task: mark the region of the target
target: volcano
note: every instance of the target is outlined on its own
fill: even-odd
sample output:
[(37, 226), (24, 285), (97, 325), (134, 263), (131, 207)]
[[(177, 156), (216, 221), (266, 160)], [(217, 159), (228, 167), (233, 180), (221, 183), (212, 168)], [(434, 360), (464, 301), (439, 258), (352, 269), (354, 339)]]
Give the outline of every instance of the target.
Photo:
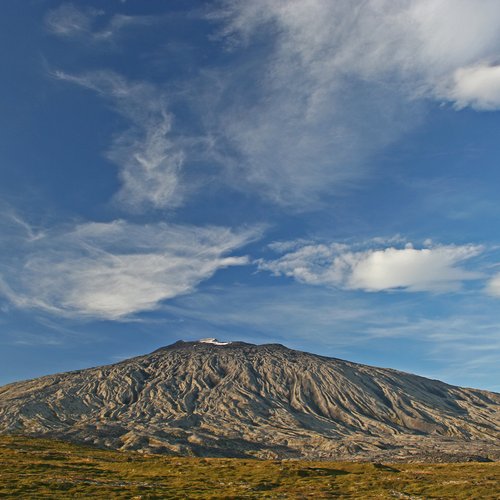
[(180, 341), (146, 355), (133, 358), (111, 365), (47, 376), (0, 387), (0, 433), (56, 438), (114, 449), (158, 453), (200, 456), (350, 460), (432, 461), (495, 460), (500, 459), (500, 394), (474, 389), (456, 387), (443, 382), (386, 368), (378, 368), (293, 350), (278, 344), (255, 345), (242, 342), (219, 342), (214, 338), (193, 342)]

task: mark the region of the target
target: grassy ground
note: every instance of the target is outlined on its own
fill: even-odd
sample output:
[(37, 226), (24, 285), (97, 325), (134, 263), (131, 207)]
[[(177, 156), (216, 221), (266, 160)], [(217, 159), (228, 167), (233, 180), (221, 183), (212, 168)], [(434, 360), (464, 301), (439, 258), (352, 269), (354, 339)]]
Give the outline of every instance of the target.
[(7, 436), (0, 436), (0, 498), (49, 498), (158, 499), (181, 498), (233, 499), (244, 498), (328, 498), (377, 499), (394, 498), (405, 499), (436, 498), (465, 499), (500, 499), (500, 463), (406, 464), (343, 463), (298, 461), (267, 461), (227, 459), (177, 458), (106, 451), (54, 441)]

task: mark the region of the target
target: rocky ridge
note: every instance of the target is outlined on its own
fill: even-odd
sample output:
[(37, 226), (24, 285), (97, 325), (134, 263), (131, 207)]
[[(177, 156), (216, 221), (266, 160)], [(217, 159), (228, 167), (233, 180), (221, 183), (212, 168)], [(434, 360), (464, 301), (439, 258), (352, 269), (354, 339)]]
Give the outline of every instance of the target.
[(81, 443), (89, 443), (115, 449), (186, 455), (276, 458), (301, 458), (352, 460), (420, 460), (439, 461), (500, 459), (500, 394), (480, 390), (463, 388), (390, 369), (377, 368), (293, 350), (277, 344), (257, 345), (204, 339), (197, 342), (179, 342), (151, 353), (111, 365), (43, 377), (0, 387), (0, 432), (60, 438)]

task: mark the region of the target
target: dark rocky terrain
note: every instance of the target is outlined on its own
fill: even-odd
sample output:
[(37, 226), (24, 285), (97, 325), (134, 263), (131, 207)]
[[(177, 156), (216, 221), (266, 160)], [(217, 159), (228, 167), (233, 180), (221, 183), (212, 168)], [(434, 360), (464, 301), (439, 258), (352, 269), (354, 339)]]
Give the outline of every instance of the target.
[(0, 387), (0, 432), (58, 438), (116, 449), (204, 456), (334, 459), (339, 460), (413, 460), (444, 461), (500, 459), (500, 394), (480, 390), (460, 388), (441, 382), (389, 369), (377, 368), (292, 350), (280, 345), (254, 345), (238, 342), (228, 343), (201, 342), (179, 342), (149, 354), (107, 366), (53, 375)]

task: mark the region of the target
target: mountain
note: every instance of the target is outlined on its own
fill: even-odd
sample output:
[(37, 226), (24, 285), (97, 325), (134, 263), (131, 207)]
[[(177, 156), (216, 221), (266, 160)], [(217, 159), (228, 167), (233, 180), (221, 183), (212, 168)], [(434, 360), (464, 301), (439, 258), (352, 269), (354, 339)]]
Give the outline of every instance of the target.
[(211, 338), (195, 342), (178, 342), (149, 354), (106, 366), (48, 376), (0, 387), (0, 432), (50, 437), (124, 450), (205, 456), (371, 460), (426, 460), (439, 461), (500, 459), (500, 394), (480, 390), (455, 387), (442, 382), (389, 369), (377, 368), (289, 349), (279, 344), (255, 345), (239, 342), (224, 343)]

